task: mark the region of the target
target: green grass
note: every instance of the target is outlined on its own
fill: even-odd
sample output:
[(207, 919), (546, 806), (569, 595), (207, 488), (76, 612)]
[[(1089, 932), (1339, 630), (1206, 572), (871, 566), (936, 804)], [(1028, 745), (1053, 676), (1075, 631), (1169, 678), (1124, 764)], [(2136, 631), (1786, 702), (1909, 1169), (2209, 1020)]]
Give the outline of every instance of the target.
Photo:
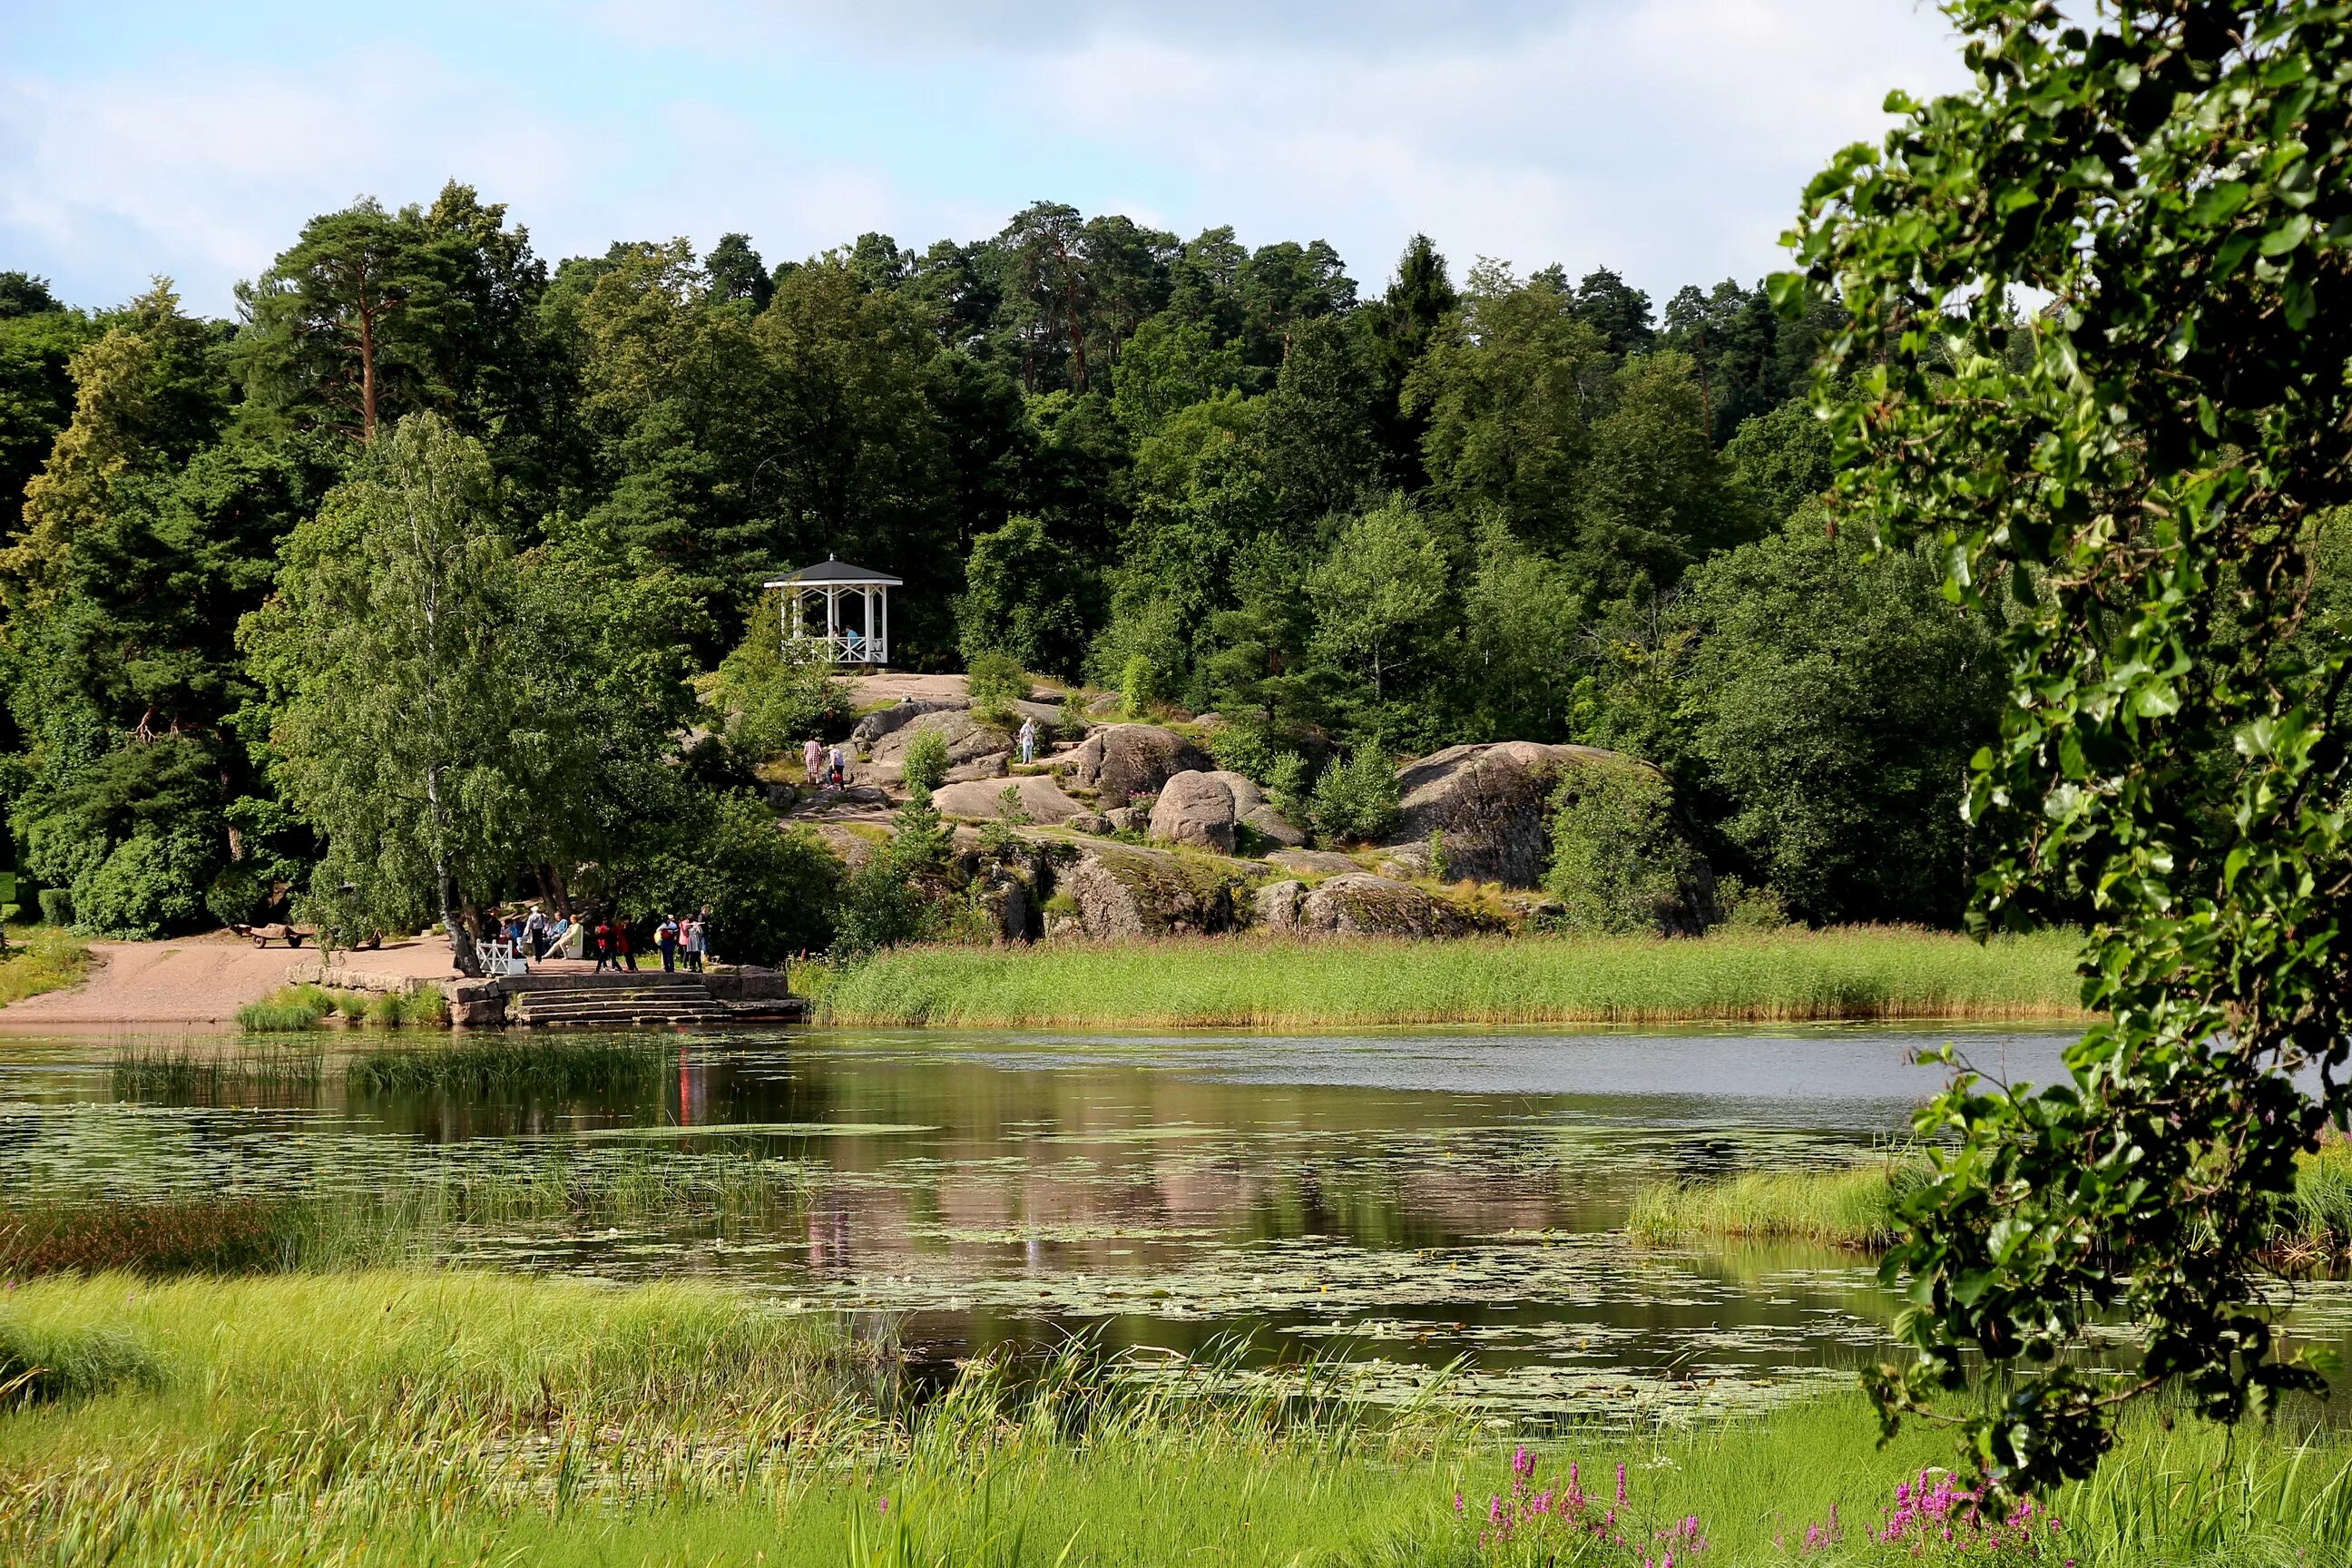
[(311, 984), (283, 986), (265, 999), (241, 1005), (235, 1016), (238, 1028), (248, 1033), (292, 1033), (317, 1029), (336, 1009), (335, 995), (325, 989)]
[[(1894, 1204), (1926, 1174), (1926, 1162), (1915, 1152), (1866, 1164), (1835, 1169), (1748, 1172), (1717, 1181), (1653, 1184), (1637, 1191), (1627, 1224), (1636, 1241), (1656, 1243), (1696, 1238), (1801, 1239), (1825, 1245), (1863, 1248), (1883, 1248), (1897, 1235)], [(2304, 1266), (2338, 1262), (2352, 1254), (2352, 1141), (2334, 1139), (2298, 1159), (2295, 1192), (2280, 1220), (2271, 1251), (2275, 1262)]]
[(118, 1053), (110, 1068), (111, 1089), (119, 1100), (163, 1100), (218, 1105), (233, 1096), (314, 1093), (324, 1079), (323, 1054), (304, 1045), (275, 1042), (227, 1050), (184, 1045), (166, 1047), (138, 1046)]
[(1926, 1164), (1915, 1156), (1894, 1156), (1880, 1163), (1842, 1169), (1748, 1172), (1719, 1181), (1648, 1185), (1637, 1192), (1628, 1222), (1628, 1231), (1636, 1241), (1654, 1243), (1695, 1237), (1802, 1240), (1837, 1247), (1882, 1247), (1895, 1239), (1899, 1228), (1894, 1210), (1897, 1198), (1917, 1183)]
[(1724, 933), (1696, 940), (1521, 937), (1454, 941), (1195, 939), (993, 948), (920, 947), (887, 951), (844, 970), (813, 970), (803, 976), (824, 1022), (845, 1026), (1304, 1026), (1381, 1024), (2074, 1018), (2079, 1016), (2078, 937), (2063, 931), (1976, 943), (1959, 936), (1906, 929), (1853, 928), (1815, 932)]
[[(0, 1411), (0, 1559), (61, 1564), (467, 1563), (884, 1565), (1281, 1564), (1637, 1563), (1692, 1518), (1709, 1545), (1677, 1563), (1824, 1564), (2028, 1560), (1972, 1548), (1872, 1539), (1897, 1485), (1948, 1457), (1945, 1435), (1909, 1426), (1884, 1449), (1858, 1394), (1818, 1400), (1757, 1420), (1660, 1432), (1581, 1431), (1539, 1447), (1532, 1489), (1561, 1488), (1572, 1461), (1603, 1510), (1626, 1466), (1617, 1546), (1533, 1523), (1505, 1544), (1481, 1541), (1490, 1497), (1511, 1493), (1508, 1439), (1426, 1410), (1380, 1419), (1342, 1403), (1298, 1403), (1295, 1378), (1235, 1386), (1239, 1362), (1169, 1374), (1074, 1349), (1017, 1378), (995, 1359), (969, 1365), (941, 1398), (910, 1402), (886, 1351), (714, 1287), (631, 1288), (453, 1273), (362, 1272), (235, 1280), (45, 1279), (0, 1298), (0, 1354), (54, 1372), (46, 1392)], [(2049, 1500), (2062, 1523), (2040, 1561), (2105, 1564), (2328, 1565), (2352, 1562), (2352, 1445), (2294, 1428), (2247, 1428), (2231, 1440), (2190, 1421), (2135, 1420), (2098, 1479)], [(1838, 1539), (1809, 1552), (1803, 1533), (1836, 1510)]]
[(239, 1027), (248, 1033), (293, 1033), (317, 1029), (331, 1018), (344, 1024), (386, 1026), (443, 1026), (448, 1022), (446, 1001), (436, 988), (426, 987), (397, 994), (334, 990), (305, 984), (282, 987), (262, 1000), (242, 1005), (235, 1016)]
[(0, 1005), (78, 984), (86, 977), (91, 955), (89, 947), (63, 928), (45, 924), (8, 928), (9, 954), (0, 960)]
[(572, 1095), (646, 1089), (676, 1070), (677, 1046), (657, 1038), (549, 1036), (520, 1039), (493, 1037), (425, 1045), (379, 1047), (356, 1058), (346, 1067), (346, 1079), (354, 1089), (375, 1093), (443, 1092), (483, 1096), (531, 1094)]

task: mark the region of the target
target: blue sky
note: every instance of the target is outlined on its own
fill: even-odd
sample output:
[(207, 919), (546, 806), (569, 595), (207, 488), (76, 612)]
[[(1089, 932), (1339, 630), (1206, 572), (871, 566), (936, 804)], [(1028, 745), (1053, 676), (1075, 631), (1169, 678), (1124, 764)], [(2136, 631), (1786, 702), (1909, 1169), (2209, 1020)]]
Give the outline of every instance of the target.
[(1411, 234), (1430, 232), (1461, 271), (1479, 254), (1533, 267), (1612, 265), (1660, 299), (1682, 282), (1763, 274), (1805, 179), (1842, 142), (1878, 133), (1885, 89), (1937, 90), (1958, 84), (1956, 48), (1939, 15), (1909, 0), (485, 0), (383, 5), (222, 0), (198, 5), (0, 1), (0, 267), (33, 270), (76, 303), (112, 304), (163, 272), (199, 311), (229, 312), (235, 282), (265, 268), (310, 216), (368, 193), (393, 204), (426, 200), (452, 175), (508, 205), (548, 258), (602, 250), (610, 240), (748, 232), (768, 260), (805, 256), (878, 228), (912, 246), (992, 233), (1015, 208), (1044, 196), (1190, 233), (1231, 222), (1245, 243), (1328, 237), (1367, 288), (1379, 287)]

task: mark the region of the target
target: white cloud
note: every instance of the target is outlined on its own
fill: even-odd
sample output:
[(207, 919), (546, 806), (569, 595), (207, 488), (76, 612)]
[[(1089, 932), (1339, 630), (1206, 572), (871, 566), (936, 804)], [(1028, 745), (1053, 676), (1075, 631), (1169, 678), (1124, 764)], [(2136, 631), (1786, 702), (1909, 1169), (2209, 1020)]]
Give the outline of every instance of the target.
[(1803, 183), (1838, 146), (1884, 129), (1879, 106), (1888, 87), (1937, 89), (1958, 78), (1954, 52), (1935, 18), (1865, 0), (1648, 0), (1647, 4), (1566, 11), (1551, 28), (1485, 50), (1359, 58), (1296, 47), (1235, 49), (1131, 35), (1105, 37), (1034, 63), (1019, 94), (1055, 116), (1064, 134), (1115, 143), (1188, 170), (1198, 188), (1193, 220), (1234, 222), (1255, 237), (1325, 236), (1339, 246), (1363, 281), (1375, 285), (1412, 232), (1426, 230), (1460, 260), (1482, 252), (1532, 265), (1614, 266), (1655, 290), (1730, 274), (1749, 278), (1777, 263), (1774, 239), (1794, 216)]
[[(453, 174), (507, 203), (546, 256), (600, 251), (614, 239), (748, 231), (772, 259), (808, 254), (878, 228), (910, 245), (989, 234), (1027, 200), (1050, 196), (1187, 233), (1231, 222), (1246, 242), (1326, 237), (1375, 289), (1412, 233), (1430, 232), (1461, 268), (1483, 252), (1520, 265), (1613, 266), (1650, 290), (1768, 270), (1804, 181), (1843, 142), (1877, 132), (1888, 87), (1936, 89), (1958, 79), (1956, 52), (1933, 11), (1898, 0), (1524, 0), (1454, 9), (1391, 0), (1300, 4), (897, 0), (607, 0), (575, 74), (537, 76), (480, 45), (462, 63), (337, 31), (320, 58), (266, 68), (149, 56), (120, 68), (16, 61), (0, 83), (0, 264), (50, 273), (67, 296), (92, 304), (127, 297), (152, 270), (173, 273), (197, 309), (226, 311), (233, 282), (261, 270), (310, 216), (365, 195), (425, 201)], [(663, 98), (639, 58), (682, 61)]]

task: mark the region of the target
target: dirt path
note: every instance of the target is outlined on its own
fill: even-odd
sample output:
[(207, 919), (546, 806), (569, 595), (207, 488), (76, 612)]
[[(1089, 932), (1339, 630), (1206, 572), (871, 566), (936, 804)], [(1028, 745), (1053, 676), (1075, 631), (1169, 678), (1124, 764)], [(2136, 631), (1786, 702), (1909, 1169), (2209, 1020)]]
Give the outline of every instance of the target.
[[(93, 942), (93, 972), (79, 988), (40, 994), (0, 1008), (0, 1031), (159, 1024), (209, 1024), (231, 1021), (239, 1006), (266, 996), (287, 983), (289, 967), (316, 961), (313, 950), (256, 949), (249, 941), (225, 931), (176, 940), (147, 942)], [(442, 942), (412, 939), (387, 944), (381, 952), (352, 955), (358, 966), (376, 972), (443, 979), (451, 973), (448, 949)]]

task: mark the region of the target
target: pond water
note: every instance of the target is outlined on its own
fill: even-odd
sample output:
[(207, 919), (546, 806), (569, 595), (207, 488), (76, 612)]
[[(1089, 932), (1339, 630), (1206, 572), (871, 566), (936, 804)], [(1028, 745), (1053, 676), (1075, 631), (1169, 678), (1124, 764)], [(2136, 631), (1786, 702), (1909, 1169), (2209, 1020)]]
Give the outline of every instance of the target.
[[(922, 1359), (942, 1363), (979, 1347), (1091, 1332), (1107, 1343), (1195, 1352), (1244, 1333), (1258, 1357), (1312, 1351), (1361, 1363), (1368, 1387), (1402, 1397), (1458, 1360), (1447, 1394), (1522, 1419), (1675, 1416), (1765, 1405), (1837, 1380), (1881, 1344), (1889, 1308), (1866, 1259), (1822, 1248), (1636, 1248), (1621, 1233), (1632, 1194), (1644, 1182), (1759, 1166), (1849, 1162), (1897, 1141), (1943, 1071), (1910, 1059), (1949, 1038), (1988, 1075), (2050, 1080), (2067, 1037), (2031, 1032), (1813, 1028), (1659, 1032), (1412, 1032), (1313, 1037), (794, 1032), (664, 1037), (677, 1068), (625, 1092), (572, 1098), (365, 1094), (335, 1072), (338, 1036), (320, 1081), (215, 1095), (121, 1091), (120, 1054), (174, 1041), (0, 1041), (0, 1191), (66, 1186), (133, 1198), (173, 1193), (363, 1192), (396, 1176), (551, 1160), (789, 1167), (789, 1196), (748, 1226), (656, 1215), (622, 1224), (473, 1226), (445, 1237), (446, 1255), (505, 1267), (628, 1277), (716, 1276), (892, 1331)], [(2352, 1312), (2324, 1286), (2298, 1308), (2304, 1328), (2340, 1335)]]

